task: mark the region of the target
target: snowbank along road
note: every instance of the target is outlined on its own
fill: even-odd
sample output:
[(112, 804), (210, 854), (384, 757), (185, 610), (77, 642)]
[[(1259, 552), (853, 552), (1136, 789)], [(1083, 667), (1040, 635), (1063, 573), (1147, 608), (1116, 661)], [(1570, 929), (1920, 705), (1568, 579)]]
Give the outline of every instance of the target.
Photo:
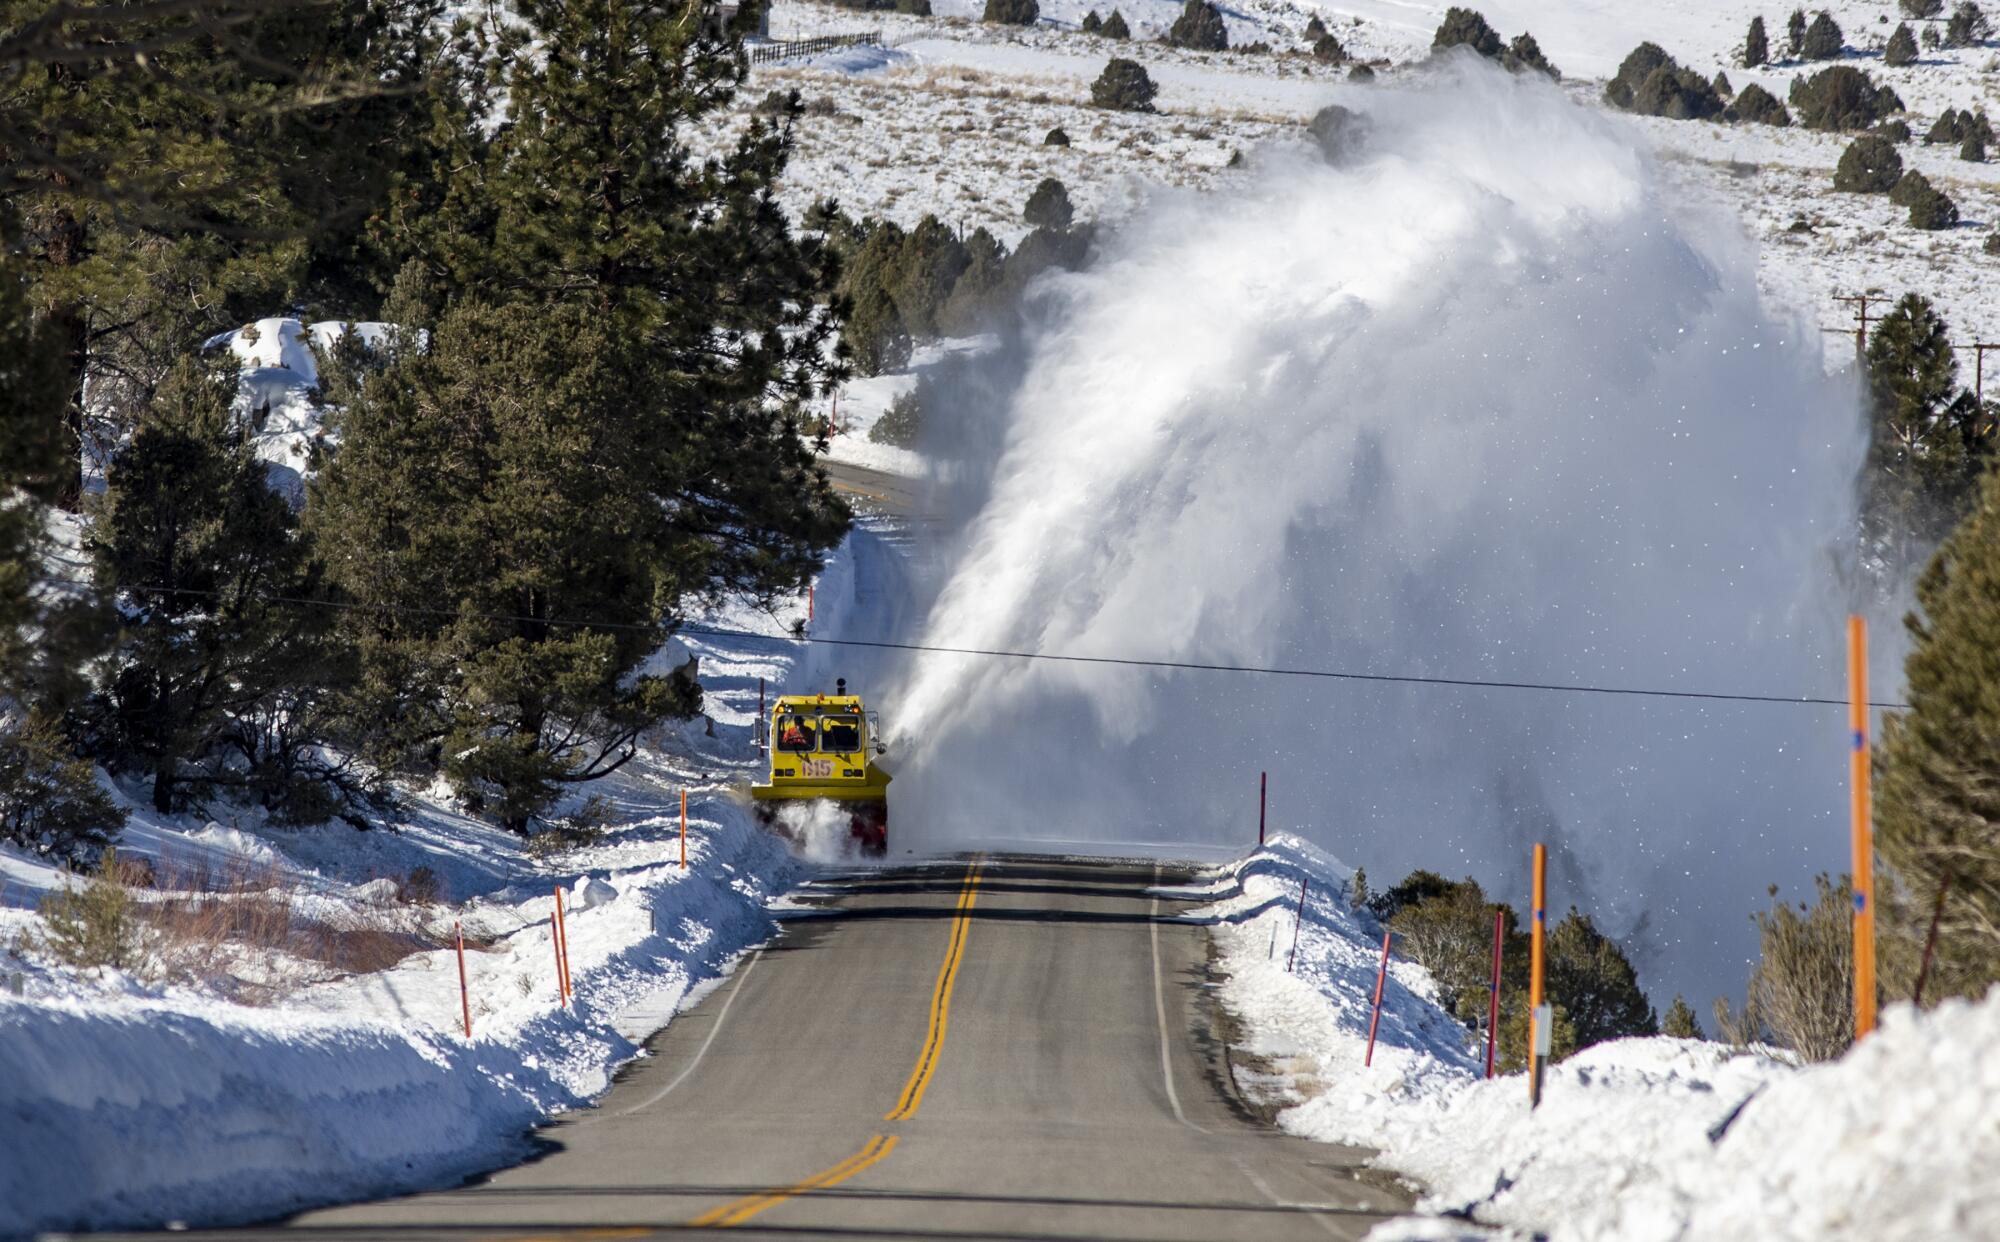
[(1046, 1238), (1356, 1238), (1408, 1205), (1406, 1195), (1362, 1166), (1366, 1151), (1291, 1138), (1257, 1124), (1233, 1093), (1208, 989), (1208, 936), (1153, 886), (1186, 878), (1154, 864), (976, 857), (949, 864), (844, 873), (808, 887), (779, 937), (664, 1033), (597, 1106), (549, 1127), (542, 1157), (460, 1189), (304, 1214), (288, 1227), (333, 1238), (637, 1237), (692, 1228), (777, 1237)]

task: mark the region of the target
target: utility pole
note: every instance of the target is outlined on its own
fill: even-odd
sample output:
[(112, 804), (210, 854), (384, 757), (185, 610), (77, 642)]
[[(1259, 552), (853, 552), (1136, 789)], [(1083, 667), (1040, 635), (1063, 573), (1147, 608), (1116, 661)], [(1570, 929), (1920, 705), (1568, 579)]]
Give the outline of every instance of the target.
[(1983, 361), (1985, 352), (1992, 350), (2000, 350), (2000, 344), (1975, 342), (1966, 347), (1975, 350), (1975, 400), (1983, 407)]
[(1888, 300), (1887, 295), (1879, 293), (1865, 292), (1857, 295), (1835, 296), (1834, 301), (1855, 304), (1857, 316), (1856, 345), (1857, 362), (1866, 365), (1867, 330), (1870, 319), (1869, 314), (1869, 303)]

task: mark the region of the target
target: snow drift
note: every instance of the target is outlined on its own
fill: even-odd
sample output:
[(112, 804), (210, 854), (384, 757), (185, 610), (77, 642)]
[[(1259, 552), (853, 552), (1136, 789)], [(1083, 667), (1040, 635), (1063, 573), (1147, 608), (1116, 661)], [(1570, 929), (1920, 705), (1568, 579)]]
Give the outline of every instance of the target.
[[(1466, 1219), (1567, 1242), (1602, 1239), (1911, 1239), (2000, 1237), (2000, 1069), (2000, 989), (1977, 1006), (1956, 1000), (1920, 1016), (1906, 1005), (1889, 1008), (1880, 1030), (1838, 1062), (1800, 1068), (1765, 1052), (1698, 1040), (1631, 1039), (1599, 1044), (1550, 1068), (1540, 1109), (1530, 1112), (1522, 1074), (1481, 1081), (1478, 1059), (1463, 1051), (1463, 1029), (1433, 1004), (1435, 985), (1419, 966), (1394, 962), (1373, 1067), (1362, 1066), (1380, 930), (1344, 901), (1348, 869), (1288, 835), (1221, 874), (1210, 890), (1220, 899), (1195, 916), (1215, 918), (1223, 1003), (1244, 1019), (1240, 1051), (1266, 1071), (1235, 1070), (1244, 1090), (1298, 1101), (1279, 1115), (1282, 1128), (1309, 1138), (1377, 1147), (1379, 1164), (1425, 1182), (1421, 1211), (1446, 1215), (1393, 1222), (1369, 1234), (1373, 1242), (1482, 1235), (1454, 1223)], [(1310, 884), (1295, 970), (1284, 969), (1299, 881)]]
[[(1408, 90), (1351, 90), (1340, 102), (1367, 114), (1368, 141), (1338, 166), (1298, 150), (1268, 152), (1245, 186), (1224, 195), (1162, 194), (1115, 237), (1094, 269), (1050, 283), (968, 526), (922, 637), (928, 644), (1116, 658), (1795, 696), (1840, 694), (1840, 609), (1828, 588), (1863, 444), (1856, 402), (1845, 383), (1822, 375), (1817, 333), (1760, 303), (1751, 249), (1732, 225), (1674, 197), (1624, 124), (1464, 58)], [(1839, 709), (1401, 685), (933, 655), (913, 663), (896, 704), (908, 756), (897, 782), (899, 827), (939, 845), (1034, 835), (1114, 841), (1242, 842), (1253, 834), (1258, 771), (1271, 770), (1273, 818), (1391, 878), (1416, 865), (1478, 875), (1515, 896), (1532, 840), (1552, 845), (1556, 908), (1576, 901), (1633, 941), (1650, 985), (1706, 996), (1738, 978), (1763, 886), (1839, 865), (1843, 720)]]

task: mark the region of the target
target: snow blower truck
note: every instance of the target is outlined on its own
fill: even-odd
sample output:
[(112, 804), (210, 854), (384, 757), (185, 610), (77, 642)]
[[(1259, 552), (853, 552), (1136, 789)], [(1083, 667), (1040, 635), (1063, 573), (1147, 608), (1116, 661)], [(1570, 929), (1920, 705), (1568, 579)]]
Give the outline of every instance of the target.
[(860, 697), (847, 694), (845, 679), (839, 679), (834, 694), (781, 696), (757, 728), (757, 742), (770, 756), (767, 783), (753, 783), (749, 792), (759, 817), (767, 825), (777, 823), (777, 812), (785, 802), (823, 800), (839, 804), (850, 813), (850, 832), (864, 853), (879, 854), (886, 852), (887, 808), (886, 793), (891, 777), (875, 760), (887, 750), (881, 741), (878, 714), (866, 710)]

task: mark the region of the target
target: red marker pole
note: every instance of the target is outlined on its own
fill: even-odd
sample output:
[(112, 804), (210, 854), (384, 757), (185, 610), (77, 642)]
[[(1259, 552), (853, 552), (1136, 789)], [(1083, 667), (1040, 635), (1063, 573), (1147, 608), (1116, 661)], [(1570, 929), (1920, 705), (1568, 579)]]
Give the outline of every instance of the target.
[(1292, 973), (1296, 954), (1304, 902), (1309, 880), (1302, 878), (1300, 894), (1295, 919), (1294, 938), (1288, 955), (1287, 968), (1287, 973)]
[(1364, 1067), (1372, 1065), (1372, 1056), (1382, 1004), (1386, 977), (1386, 967), (1389, 959), (1391, 944), (1391, 933), (1385, 932), (1378, 972), (1377, 984), (1375, 988), (1367, 1048), (1364, 1059)]
[(687, 867), (687, 791), (684, 787), (680, 792), (680, 866), (684, 871)]
[(1260, 772), (1259, 817), (1259, 846), (1264, 845), (1266, 836), (1266, 817), (1268, 772)]
[(560, 925), (560, 890), (558, 886), (555, 896), (557, 913), (552, 914), (551, 925), (552, 946), (554, 954), (555, 977), (558, 985), (559, 1007), (568, 1007), (568, 994), (563, 973), (563, 956)]
[(1494, 922), (1494, 932), (1485, 1077), (1489, 1079), (1494, 1076), (1497, 1027), (1500, 1011), (1500, 1001), (1504, 924), (1504, 916), (1496, 910)]
[(469, 1008), (469, 994), (464, 953), (464, 945), (461, 923), (455, 922), (454, 927), (459, 975), (460, 975), (463, 1022), (465, 1035), (468, 1040), (472, 1037), (472, 1025)]
[(811, 622), (815, 617), (816, 584), (809, 584), (808, 593), (808, 621)]
[(567, 949), (566, 926), (561, 888), (559, 884), (555, 889), (555, 920), (559, 971), (565, 1007), (572, 1007), (573, 993)]

